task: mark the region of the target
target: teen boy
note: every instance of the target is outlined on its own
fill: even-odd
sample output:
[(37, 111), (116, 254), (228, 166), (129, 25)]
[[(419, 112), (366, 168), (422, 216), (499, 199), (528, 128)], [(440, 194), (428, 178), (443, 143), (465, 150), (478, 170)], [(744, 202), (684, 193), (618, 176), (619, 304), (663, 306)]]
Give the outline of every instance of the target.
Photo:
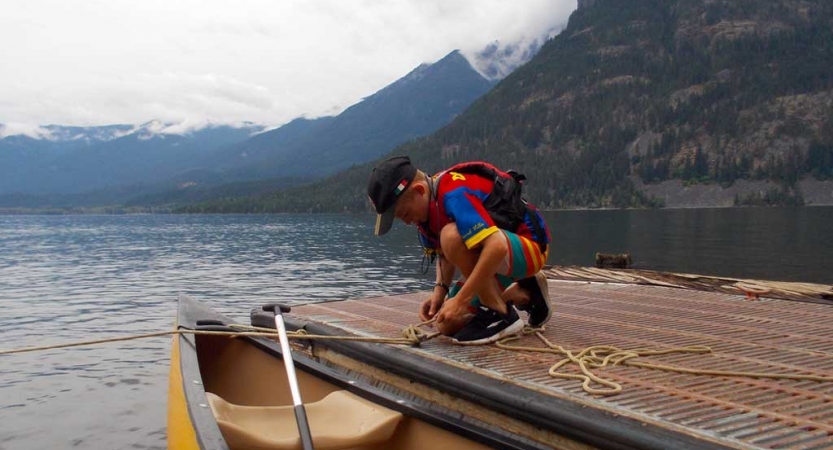
[[(421, 306), (420, 316), (424, 321), (435, 317), (438, 330), (460, 344), (485, 344), (519, 332), (524, 326), (515, 308), (528, 312), (529, 326), (540, 327), (550, 319), (552, 307), (549, 300), (546, 277), (540, 272), (547, 259), (550, 236), (546, 223), (535, 208), (523, 202), (514, 222), (492, 201), (502, 188), (510, 175), (482, 162), (466, 163), (454, 166), (432, 177), (415, 168), (408, 157), (401, 156), (382, 161), (371, 173), (368, 185), (368, 195), (377, 213), (375, 235), (381, 235), (389, 231), (395, 218), (419, 228), (421, 242), (427, 252), (437, 255), (437, 278), (432, 294)], [(457, 270), (463, 274), (453, 287), (449, 287)], [(520, 202), (520, 190), (518, 186), (516, 201)]]

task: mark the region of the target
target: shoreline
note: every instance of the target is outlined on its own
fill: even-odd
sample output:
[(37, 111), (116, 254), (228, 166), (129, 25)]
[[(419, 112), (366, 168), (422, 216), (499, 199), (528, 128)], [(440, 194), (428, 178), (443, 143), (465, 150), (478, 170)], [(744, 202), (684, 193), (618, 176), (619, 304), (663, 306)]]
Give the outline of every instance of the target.
[[(799, 181), (792, 188), (786, 188), (782, 184), (768, 180), (751, 180), (739, 179), (727, 187), (715, 182), (696, 183), (673, 179), (651, 184), (644, 184), (637, 176), (632, 176), (632, 181), (636, 190), (648, 197), (662, 202), (662, 206), (638, 208), (627, 208), (576, 206), (553, 209), (540, 207), (540, 211), (635, 210), (662, 209), (676, 209), (751, 208), (764, 207), (768, 208), (789, 207), (818, 207), (833, 206), (833, 180), (819, 180), (812, 178), (805, 178)], [(147, 206), (98, 205), (94, 206), (41, 207), (0, 207), (0, 215), (78, 215), (95, 214), (116, 215), (139, 214), (346, 214), (362, 214), (362, 211), (350, 212), (270, 212), (258, 213), (236, 212), (182, 213), (172, 211), (188, 206)], [(775, 202), (776, 204), (755, 203), (751, 204), (735, 204), (749, 199)], [(765, 199), (767, 195), (776, 191), (787, 196)], [(784, 204), (789, 200), (799, 200), (801, 204), (794, 205)]]
[[(8, 208), (0, 208), (0, 216), (21, 216), (100, 215), (116, 216), (123, 215), (346, 215), (356, 214), (354, 215), (371, 214), (367, 212), (237, 212), (218, 212), (192, 213), (174, 212), (160, 208), (152, 211), (114, 211), (110, 212), (97, 210), (86, 211), (82, 209), (70, 208), (63, 209), (59, 208), (42, 209)], [(623, 208), (601, 207), (574, 207), (554, 209), (550, 208), (539, 208), (543, 212), (590, 211), (637, 211), (660, 210), (686, 210), (709, 209), (739, 209), (818, 208), (833, 207), (833, 203), (826, 204), (784, 205), (715, 205), (711, 206), (695, 205), (689, 205), (666, 206), (651, 208)]]

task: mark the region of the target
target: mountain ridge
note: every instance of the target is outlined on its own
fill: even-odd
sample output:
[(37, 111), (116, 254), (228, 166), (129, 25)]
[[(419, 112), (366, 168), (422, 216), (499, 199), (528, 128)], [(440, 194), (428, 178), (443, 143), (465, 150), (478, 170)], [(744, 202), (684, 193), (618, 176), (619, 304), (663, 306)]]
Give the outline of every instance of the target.
[[(192, 139), (211, 128), (150, 121), (138, 126), (121, 125), (99, 142), (46, 158), (36, 158), (30, 165), (12, 159), (13, 153), (0, 154), (24, 175), (6, 177), (5, 184), (0, 182), (0, 205), (22, 207), (29, 198), (31, 205), (89, 205), (99, 199), (135, 204), (166, 200), (173, 202), (201, 199), (210, 192), (244, 195), (246, 191), (261, 192), (265, 186), (286, 186), (378, 157), (400, 143), (431, 132), (448, 122), (494, 84), (477, 73), (460, 51), (453, 51), (435, 63), (419, 65), (403, 77), (348, 108), (339, 115), (315, 118), (298, 118), (271, 130), (256, 129), (246, 139), (216, 140), (192, 149)], [(36, 129), (40, 141), (26, 136), (12, 136), (0, 140), (0, 147), (18, 140), (26, 141), (32, 147), (57, 145), (54, 125)], [(72, 174), (84, 177), (83, 188), (69, 185)], [(113, 191), (124, 194), (115, 198), (100, 189), (119, 186)], [(103, 163), (108, 159), (122, 158), (122, 166)], [(87, 134), (101, 134), (99, 128), (89, 127)], [(31, 194), (44, 195), (51, 198), (32, 198)], [(3, 192), (19, 194), (2, 198)], [(132, 200), (128, 195), (131, 189), (136, 190)], [(225, 183), (234, 183), (227, 188), (219, 187)]]
[[(117, 125), (118, 131), (100, 140), (92, 141), (77, 139), (62, 142), (46, 139), (38, 141), (27, 137), (12, 136), (0, 141), (0, 180), (0, 194), (76, 194), (112, 186), (161, 181), (183, 169), (193, 159), (213, 148), (246, 139), (252, 134), (261, 131), (260, 127), (245, 126), (237, 128), (226, 126), (210, 126), (184, 134), (172, 134), (164, 133), (166, 126), (158, 122), (149, 122), (139, 127)], [(9, 147), (18, 140), (25, 140), (39, 150), (32, 152), (23, 147), (14, 149)], [(91, 134), (100, 131), (100, 127), (90, 127)]]
[(299, 135), (291, 141), (271, 142), (265, 139), (248, 141), (221, 151), (231, 158), (244, 153), (269, 155), (256, 163), (248, 164), (231, 164), (226, 167), (233, 173), (232, 180), (259, 179), (286, 176), (321, 176), (382, 155), (400, 143), (432, 132), (449, 121), (475, 99), (490, 89), (493, 84), (478, 74), (458, 51), (454, 51), (432, 64), (419, 66), (401, 78), (348, 108), (337, 116), (308, 120), (315, 132)]
[[(532, 202), (545, 208), (662, 206), (668, 199), (653, 195), (650, 187), (676, 179), (687, 185), (730, 186), (737, 181), (770, 182), (775, 188), (767, 191), (753, 190), (739, 195), (735, 204), (803, 204), (800, 181), (809, 179), (823, 183), (833, 177), (833, 63), (833, 5), (820, 0), (725, 1), (721, 0), (636, 0), (629, 2), (597, 0), (583, 1), (563, 32), (547, 42), (533, 59), (505, 78), (448, 125), (431, 135), (401, 145), (389, 154), (409, 154), (420, 168), (432, 173), (462, 160), (481, 159), (525, 173), (530, 181), (524, 189)], [(368, 211), (363, 185), (373, 163), (367, 163), (313, 185), (246, 202), (266, 211)], [(193, 210), (210, 211), (212, 205), (198, 205)], [(224, 210), (234, 210), (231, 200), (224, 202)]]

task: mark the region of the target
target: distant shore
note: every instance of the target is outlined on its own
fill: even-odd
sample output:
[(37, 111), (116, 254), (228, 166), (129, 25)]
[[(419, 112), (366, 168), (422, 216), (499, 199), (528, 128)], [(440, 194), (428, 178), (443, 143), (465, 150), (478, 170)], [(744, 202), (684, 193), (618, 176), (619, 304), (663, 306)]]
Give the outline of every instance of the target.
[[(633, 182), (637, 190), (648, 196), (660, 200), (662, 205), (659, 209), (681, 209), (795, 206), (833, 206), (833, 180), (818, 180), (808, 177), (798, 182), (789, 192), (800, 200), (799, 205), (781, 204), (737, 204), (738, 199), (747, 199), (754, 196), (763, 197), (769, 192), (776, 192), (785, 189), (781, 184), (766, 180), (762, 181), (738, 180), (726, 188), (717, 183), (691, 183), (676, 179), (650, 184), (642, 183), (638, 177), (633, 177)], [(16, 207), (0, 207), (0, 215), (71, 215), (94, 214), (114, 215), (133, 214), (177, 214), (176, 210), (180, 206), (126, 207), (112, 205), (110, 206), (78, 207), (44, 207), (38, 208)], [(594, 210), (608, 210), (620, 208), (586, 206), (561, 208), (557, 209), (540, 208), (547, 211)], [(229, 213), (233, 214), (255, 214), (253, 213)]]
[[(291, 212), (265, 213), (184, 213), (174, 212), (160, 208), (142, 211), (138, 210), (124, 211), (118, 211), (114, 208), (108, 208), (107, 212), (96, 208), (51, 208), (47, 209), (7, 208), (0, 208), (0, 216), (29, 215), (146, 215), (154, 214), (187, 215), (255, 215), (280, 214), (370, 214), (363, 212), (338, 212), (316, 213)], [(769, 208), (790, 207), (781, 205), (756, 206), (714, 205), (706, 206), (700, 205), (676, 205), (660, 207), (652, 209), (668, 210), (699, 209), (760, 208)], [(624, 210), (647, 210), (652, 208), (621, 208), (599, 207), (570, 207), (557, 209), (541, 208), (542, 211), (599, 211)], [(801, 208), (826, 207), (833, 207), (833, 203), (826, 204), (807, 204), (795, 207)]]
[[(764, 196), (769, 191), (783, 189), (780, 184), (769, 181), (736, 180), (730, 187), (724, 187), (716, 183), (685, 183), (678, 179), (666, 181), (654, 184), (643, 184), (637, 178), (634, 182), (638, 189), (649, 197), (653, 196), (663, 201), (665, 208), (700, 208), (733, 207), (738, 206), (735, 202), (737, 197), (743, 198), (752, 195)], [(797, 191), (803, 201), (803, 206), (833, 206), (833, 180), (816, 180), (808, 177), (796, 183)]]

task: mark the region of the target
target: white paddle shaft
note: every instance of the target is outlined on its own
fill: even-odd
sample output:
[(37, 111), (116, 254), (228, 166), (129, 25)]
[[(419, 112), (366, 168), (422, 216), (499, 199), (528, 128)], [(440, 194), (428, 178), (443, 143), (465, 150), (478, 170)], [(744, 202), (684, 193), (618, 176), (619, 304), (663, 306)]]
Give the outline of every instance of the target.
[(279, 334), (281, 349), (289, 383), (294, 406), (302, 405), (302, 401), (297, 381), (296, 374), (284, 322), (281, 314), (275, 314), (275, 320), (276, 326)]

